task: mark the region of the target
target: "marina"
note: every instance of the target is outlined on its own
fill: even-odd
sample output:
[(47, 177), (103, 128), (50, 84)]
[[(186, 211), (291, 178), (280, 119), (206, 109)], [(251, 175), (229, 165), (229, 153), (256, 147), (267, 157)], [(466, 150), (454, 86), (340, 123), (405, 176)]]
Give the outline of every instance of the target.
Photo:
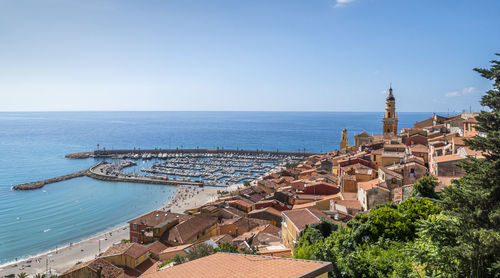
[[(253, 181), (266, 174), (286, 165), (298, 162), (305, 157), (305, 153), (282, 152), (276, 151), (223, 150), (161, 150), (133, 150), (95, 151), (91, 153), (84, 153), (68, 154), (66, 158), (88, 158), (103, 159), (102, 161), (86, 170), (79, 171), (74, 173), (54, 178), (12, 186), (12, 190), (29, 190), (38, 189), (48, 184), (84, 176), (104, 181), (121, 182), (127, 182), (166, 185), (215, 186), (226, 186), (234, 184)], [(138, 169), (139, 162), (149, 166)]]
[(301, 160), (301, 156), (282, 155), (270, 154), (246, 154), (224, 153), (186, 153), (176, 154), (160, 153), (158, 158), (163, 161), (156, 162), (150, 167), (141, 169), (142, 172), (150, 173), (156, 175), (164, 175), (172, 178), (183, 179), (200, 180), (206, 185), (227, 185), (254, 180), (267, 173), (275, 170), (288, 164), (295, 163)]

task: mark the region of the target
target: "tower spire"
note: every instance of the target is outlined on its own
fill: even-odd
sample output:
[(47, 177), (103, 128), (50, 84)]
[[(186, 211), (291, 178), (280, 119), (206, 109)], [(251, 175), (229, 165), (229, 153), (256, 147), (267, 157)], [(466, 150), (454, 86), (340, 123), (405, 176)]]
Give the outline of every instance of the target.
[(396, 107), (395, 98), (393, 94), (392, 83), (390, 83), (389, 93), (386, 99), (386, 109), (383, 121), (383, 133), (384, 135), (388, 134), (395, 135), (397, 134), (397, 121), (398, 123), (396, 112)]

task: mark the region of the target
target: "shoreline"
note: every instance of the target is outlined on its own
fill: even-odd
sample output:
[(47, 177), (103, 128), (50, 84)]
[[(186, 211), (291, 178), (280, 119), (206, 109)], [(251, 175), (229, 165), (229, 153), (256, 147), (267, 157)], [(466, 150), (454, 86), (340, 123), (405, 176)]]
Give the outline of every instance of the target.
[[(129, 228), (126, 222), (85, 238), (77, 242), (64, 245), (59, 248), (54, 248), (44, 252), (33, 255), (29, 255), (0, 265), (0, 277), (10, 274), (17, 274), (24, 272), (29, 275), (42, 274), (46, 272), (46, 269), (51, 270), (49, 273), (54, 274), (59, 274), (79, 262), (83, 262), (94, 259), (99, 254), (99, 243), (100, 245), (100, 251), (103, 252), (115, 243), (119, 243), (123, 239), (129, 239)], [(217, 191), (222, 187), (210, 187), (208, 186), (201, 188), (194, 186), (178, 186), (174, 195), (169, 196), (161, 206), (155, 210), (163, 210), (169, 208), (174, 212), (184, 212), (186, 209), (207, 203), (217, 197)], [(180, 196), (183, 199), (177, 200)], [(227, 186), (228, 189), (233, 186)]]

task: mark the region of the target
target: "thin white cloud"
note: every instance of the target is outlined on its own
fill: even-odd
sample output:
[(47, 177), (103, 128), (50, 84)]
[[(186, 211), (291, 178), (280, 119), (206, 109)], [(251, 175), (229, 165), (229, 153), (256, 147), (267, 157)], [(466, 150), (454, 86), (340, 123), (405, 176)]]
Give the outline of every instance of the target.
[(387, 91), (385, 90), (383, 90), (379, 93), (384, 95), (387, 94)]
[(452, 91), (445, 93), (446, 98), (447, 97), (456, 97), (468, 95), (478, 93), (480, 91), (473, 87), (467, 87), (460, 90), (454, 91)]
[(336, 2), (334, 6), (336, 8), (344, 7), (346, 4), (354, 2), (356, 0), (336, 0)]

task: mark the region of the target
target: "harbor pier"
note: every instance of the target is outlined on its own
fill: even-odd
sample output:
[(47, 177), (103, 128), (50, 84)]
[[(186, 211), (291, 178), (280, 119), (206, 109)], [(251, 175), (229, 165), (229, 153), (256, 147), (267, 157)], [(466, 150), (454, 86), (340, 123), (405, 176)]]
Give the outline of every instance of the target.
[(254, 150), (230, 149), (216, 148), (218, 149), (202, 149), (196, 148), (198, 149), (114, 149), (108, 150), (104, 149), (91, 152), (84, 152), (72, 153), (65, 156), (67, 158), (77, 159), (94, 158), (108, 158), (116, 156), (132, 154), (137, 155), (150, 154), (156, 157), (160, 154), (173, 154), (190, 153), (194, 154), (199, 153), (216, 154), (227, 153), (245, 155), (263, 155), (293, 156), (306, 157), (319, 153), (311, 152), (296, 152), (286, 151)]

